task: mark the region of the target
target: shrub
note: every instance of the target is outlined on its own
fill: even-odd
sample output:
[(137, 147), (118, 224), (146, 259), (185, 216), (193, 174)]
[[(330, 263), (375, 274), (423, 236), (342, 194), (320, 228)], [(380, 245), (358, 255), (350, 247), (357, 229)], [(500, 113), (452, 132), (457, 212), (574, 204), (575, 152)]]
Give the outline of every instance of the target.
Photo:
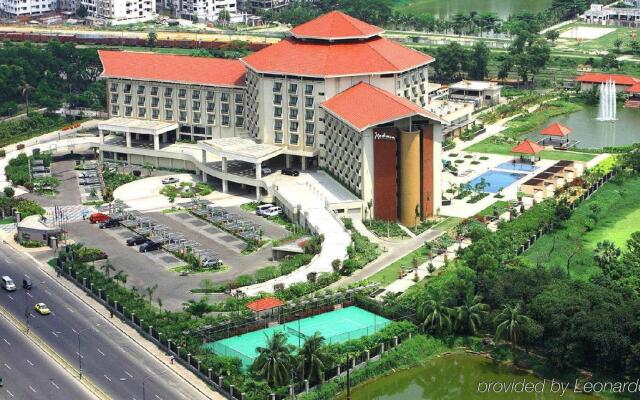
[(8, 186), (6, 186), (3, 191), (5, 195), (5, 196), (10, 198), (14, 196), (15, 195), (15, 191), (12, 187)]

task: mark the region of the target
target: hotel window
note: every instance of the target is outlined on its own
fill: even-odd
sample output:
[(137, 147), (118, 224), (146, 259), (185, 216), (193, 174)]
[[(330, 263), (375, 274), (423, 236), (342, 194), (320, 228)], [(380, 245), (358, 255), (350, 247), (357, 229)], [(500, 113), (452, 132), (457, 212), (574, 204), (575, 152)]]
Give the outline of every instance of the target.
[(280, 144), (283, 142), (283, 133), (281, 132), (276, 131), (274, 137), (274, 142)]
[(213, 130), (211, 126), (207, 126), (205, 131), (207, 135), (211, 137), (213, 133)]
[(244, 110), (244, 105), (240, 104), (236, 104), (235, 111), (235, 113), (236, 115), (243, 114)]
[(130, 95), (126, 95), (125, 98), (124, 103), (128, 105), (131, 104), (132, 98), (132, 96)]
[(274, 105), (281, 105), (282, 103), (282, 95), (280, 94), (274, 94), (274, 99), (273, 101)]
[(179, 89), (178, 93), (178, 97), (183, 98), (185, 98), (187, 94), (187, 90), (185, 89)]
[(111, 103), (116, 103), (118, 102), (118, 98), (119, 98), (118, 94), (112, 94), (111, 97)]
[(296, 109), (290, 109), (289, 112), (289, 118), (292, 119), (297, 119), (298, 115), (298, 110)]
[(229, 100), (229, 93), (227, 92), (222, 92), (221, 95), (221, 101), (224, 102), (228, 102)]
[(170, 97), (172, 96), (173, 88), (169, 87), (166, 87), (164, 91), (164, 96), (166, 97)]
[(119, 106), (117, 105), (112, 105), (111, 111), (112, 115), (118, 115), (119, 111)]
[(298, 85), (295, 83), (290, 83), (289, 86), (289, 93), (297, 93)]
[(305, 120), (313, 120), (314, 118), (314, 110), (306, 110), (305, 113)]
[(279, 118), (283, 117), (282, 116), (282, 108), (280, 107), (275, 107), (274, 110), (274, 117)]
[(275, 120), (274, 125), (274, 130), (282, 130), (283, 123), (282, 120)]
[(210, 101), (214, 100), (214, 91), (212, 91), (208, 90), (206, 96), (206, 100)]
[(198, 91), (194, 90), (193, 92), (192, 90), (192, 99), (200, 99), (200, 91)]
[(193, 102), (192, 106), (193, 110), (200, 110), (200, 105), (201, 105), (200, 101), (193, 101)]
[(306, 84), (305, 87), (305, 94), (308, 95), (312, 95), (313, 93), (313, 85), (311, 84)]
[(119, 85), (118, 83), (112, 82), (110, 86), (110, 91), (113, 92), (117, 92)]
[(179, 109), (183, 110), (186, 109), (186, 104), (187, 106), (186, 100), (182, 99), (180, 100), (179, 101)]
[(186, 111), (180, 111), (179, 114), (179, 121), (182, 122), (186, 122), (187, 118), (187, 114)]
[(225, 127), (229, 127), (229, 125), (230, 119), (228, 115), (224, 115), (222, 116), (221, 125)]
[(157, 97), (152, 97), (152, 104), (151, 102), (152, 107), (158, 107), (159, 103), (159, 98)]
[(207, 124), (212, 125), (216, 124), (215, 123), (215, 114), (207, 114)]
[(299, 123), (296, 121), (289, 121), (289, 130), (293, 132), (297, 132), (298, 130)]
[(138, 108), (138, 117), (140, 118), (144, 118), (146, 115), (146, 109), (144, 108)]
[(139, 85), (137, 88), (137, 94), (140, 95), (144, 94), (145, 92), (145, 86), (143, 85)]
[(124, 92), (127, 93), (131, 93), (131, 91), (132, 85), (130, 84), (125, 84), (124, 88)]
[(290, 144), (292, 145), (296, 145), (298, 144), (299, 136), (298, 134), (292, 134), (290, 137)]
[(215, 108), (215, 103), (211, 102), (207, 102), (207, 112), (214, 112)]
[(171, 110), (165, 110), (165, 120), (169, 120), (167, 121), (173, 120), (173, 114)]
[(397, 89), (401, 89), (401, 83), (399, 79), (397, 82)]
[(241, 93), (236, 93), (235, 96), (235, 102), (238, 103), (243, 103), (244, 99), (244, 95)]
[(235, 120), (235, 126), (238, 127), (242, 127), (244, 124), (244, 118), (240, 116), (237, 116)]
[(308, 146), (313, 146), (314, 142), (314, 136), (310, 135), (307, 135), (306, 138), (305, 145)]
[(224, 114), (229, 114), (229, 104), (227, 103), (222, 103), (221, 106), (221, 113)]
[(173, 99), (168, 98), (166, 99), (165, 100), (165, 108), (172, 108), (173, 104)]
[(404, 96), (405, 98), (409, 98), (409, 92), (408, 90), (404, 90)]
[(159, 119), (159, 109), (152, 109), (152, 119), (156, 119), (155, 120)]
[(274, 82), (273, 91), (274, 92), (278, 93), (281, 92), (282, 86), (282, 82)]
[(125, 116), (129, 117), (133, 114), (132, 113), (133, 108), (129, 106), (125, 107)]
[(309, 134), (313, 134), (314, 132), (314, 124), (312, 123), (306, 123), (305, 126), (305, 133)]
[(310, 108), (312, 108), (313, 107), (314, 99), (313, 97), (305, 97), (305, 107)]
[(297, 96), (290, 96), (289, 99), (289, 106), (297, 106), (298, 98)]
[(159, 91), (159, 88), (156, 86), (152, 86), (151, 89), (151, 95), (153, 96), (157, 96)]
[(196, 113), (193, 113), (193, 123), (200, 123), (201, 115), (202, 114), (198, 112), (194, 112)]
[(137, 105), (140, 106), (144, 106), (145, 104), (145, 99), (147, 98), (143, 97), (139, 97), (138, 100), (138, 101)]

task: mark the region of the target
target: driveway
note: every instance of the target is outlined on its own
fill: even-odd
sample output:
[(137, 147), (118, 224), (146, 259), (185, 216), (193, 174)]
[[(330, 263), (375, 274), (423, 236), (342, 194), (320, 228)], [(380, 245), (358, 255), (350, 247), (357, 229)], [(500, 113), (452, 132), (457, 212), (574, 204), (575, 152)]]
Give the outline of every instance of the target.
[(55, 196), (46, 196), (40, 195), (34, 192), (25, 194), (21, 197), (36, 201), (44, 207), (68, 205), (77, 205), (81, 204), (80, 192), (74, 168), (76, 159), (81, 159), (80, 155), (72, 155), (74, 156), (55, 157), (51, 165), (51, 171), (52, 175), (60, 180), (60, 184), (58, 188)]

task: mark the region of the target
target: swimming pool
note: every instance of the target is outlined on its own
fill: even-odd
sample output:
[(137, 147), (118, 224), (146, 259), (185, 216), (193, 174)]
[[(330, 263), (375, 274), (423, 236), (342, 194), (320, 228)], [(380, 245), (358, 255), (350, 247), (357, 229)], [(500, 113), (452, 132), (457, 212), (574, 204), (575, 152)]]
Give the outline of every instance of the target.
[(510, 162), (506, 162), (498, 165), (495, 168), (503, 170), (514, 171), (525, 171), (529, 172), (533, 171), (538, 168), (537, 166), (529, 164), (516, 163)]
[(484, 178), (489, 185), (484, 191), (491, 193), (496, 193), (512, 184), (527, 175), (523, 173), (507, 172), (506, 171), (490, 170), (468, 182), (471, 188), (473, 188)]

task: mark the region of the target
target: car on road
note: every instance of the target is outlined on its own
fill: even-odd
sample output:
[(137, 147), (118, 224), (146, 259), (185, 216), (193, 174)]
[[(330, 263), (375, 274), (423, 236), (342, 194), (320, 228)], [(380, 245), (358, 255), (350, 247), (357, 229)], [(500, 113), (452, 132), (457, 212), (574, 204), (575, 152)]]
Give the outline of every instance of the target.
[(265, 204), (259, 205), (256, 208), (256, 215), (261, 215), (266, 211), (273, 207), (274, 207), (274, 205), (270, 203)]
[(49, 315), (51, 312), (47, 305), (44, 303), (37, 303), (34, 308), (39, 314), (44, 315)]
[(120, 225), (120, 220), (116, 218), (111, 218), (107, 220), (107, 221), (99, 223), (98, 226), (100, 229), (111, 228), (116, 227)]
[(139, 235), (134, 235), (136, 236), (131, 237), (126, 240), (126, 245), (129, 246), (140, 245), (146, 242), (147, 240), (147, 238), (143, 236)]
[(0, 387), (3, 387), (4, 385), (4, 381), (2, 377), (0, 375)]
[(148, 241), (140, 245), (139, 250), (140, 253), (148, 252), (156, 250), (158, 250), (161, 248), (161, 244), (162, 243), (149, 240)]
[(2, 276), (0, 280), (0, 283), (3, 289), (7, 291), (16, 291), (16, 286), (12, 279), (8, 276)]
[(89, 218), (90, 223), (100, 223), (108, 221), (110, 218), (111, 217), (107, 215), (102, 213), (94, 213), (90, 215)]
[(284, 168), (281, 170), (281, 174), (283, 175), (294, 176), (294, 177), (299, 176), (299, 171), (291, 168)]
[(266, 217), (272, 217), (280, 215), (282, 212), (282, 208), (277, 206), (274, 206), (269, 209), (265, 211), (264, 211), (262, 215)]
[(32, 280), (28, 276), (24, 276), (23, 278), (23, 282), (22, 283), (23, 289), (30, 290), (32, 289)]
[(166, 185), (167, 184), (171, 184), (180, 182), (179, 181), (179, 179), (175, 177), (165, 177), (167, 178), (163, 178), (161, 182)]

